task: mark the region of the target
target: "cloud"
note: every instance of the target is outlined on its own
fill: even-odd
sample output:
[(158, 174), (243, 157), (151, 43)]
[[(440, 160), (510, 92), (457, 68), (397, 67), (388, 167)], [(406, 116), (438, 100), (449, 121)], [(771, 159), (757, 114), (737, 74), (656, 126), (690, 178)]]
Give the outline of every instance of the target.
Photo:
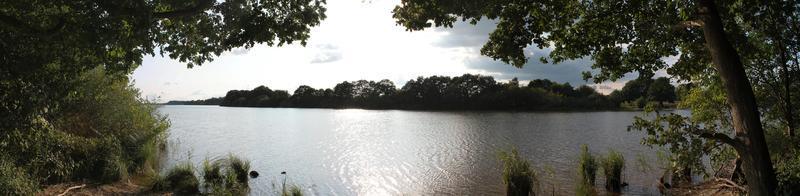
[(231, 54), (239, 56), (237, 55), (243, 55), (247, 54), (250, 50), (251, 49), (241, 47), (239, 48), (235, 48), (230, 51)]
[(176, 82), (164, 82), (163, 85), (165, 86), (178, 85), (178, 83)]
[(316, 49), (317, 53), (312, 59), (310, 63), (314, 64), (321, 63), (328, 63), (338, 61), (342, 59), (342, 54), (340, 50), (339, 50), (337, 46), (330, 44), (322, 44), (313, 46)]
[(500, 61), (495, 61), (488, 57), (483, 56), (479, 56), (465, 60), (465, 66), (469, 68), (484, 71), (498, 79), (504, 80), (516, 77), (521, 80), (546, 79), (561, 82), (568, 82), (572, 84), (583, 84), (587, 83), (582, 78), (582, 72), (586, 71), (590, 71), (591, 60), (585, 59), (580, 59), (567, 61), (556, 64), (544, 64), (538, 61), (538, 57), (532, 58), (522, 68), (518, 68)]
[(488, 41), (489, 34), (496, 29), (496, 21), (492, 20), (482, 20), (473, 25), (468, 22), (461, 21), (454, 23), (453, 28), (445, 28), (439, 27), (434, 29), (437, 32), (442, 32), (446, 34), (439, 40), (432, 43), (434, 46), (446, 48), (463, 47), (479, 48)]
[[(508, 80), (515, 77), (522, 81), (537, 79), (547, 79), (559, 82), (568, 82), (574, 86), (586, 84), (595, 88), (599, 91), (605, 93), (609, 93), (614, 90), (623, 87), (624, 83), (637, 77), (638, 73), (632, 73), (628, 74), (614, 82), (609, 81), (597, 84), (593, 84), (591, 80), (587, 82), (583, 80), (582, 73), (586, 71), (594, 73), (598, 71), (591, 68), (593, 62), (589, 57), (561, 62), (557, 64), (539, 62), (539, 58), (550, 54), (551, 48), (540, 49), (535, 46), (530, 46), (526, 48), (524, 52), (528, 58), (528, 62), (521, 68), (517, 68), (509, 64), (494, 60), (488, 57), (480, 55), (479, 50), (489, 40), (489, 34), (495, 30), (497, 21), (493, 20), (482, 20), (473, 25), (466, 21), (455, 22), (452, 28), (434, 28), (436, 32), (445, 33), (439, 40), (432, 42), (433, 46), (442, 48), (459, 49), (463, 52), (463, 63), (465, 67), (479, 72), (480, 73), (492, 76), (499, 80)], [(667, 62), (675, 62), (674, 57), (665, 59)], [(657, 73), (658, 76), (663, 76), (667, 74), (662, 71)]]

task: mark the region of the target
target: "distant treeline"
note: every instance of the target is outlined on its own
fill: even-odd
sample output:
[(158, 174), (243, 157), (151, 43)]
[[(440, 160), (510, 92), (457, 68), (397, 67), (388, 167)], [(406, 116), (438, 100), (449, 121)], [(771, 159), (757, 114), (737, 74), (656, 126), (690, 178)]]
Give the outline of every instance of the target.
[[(252, 90), (230, 90), (224, 98), (213, 98), (206, 100), (184, 101), (171, 101), (167, 104), (206, 105), (216, 105), (238, 107), (284, 107), (307, 108), (353, 108), (386, 109), (437, 110), (606, 110), (619, 108), (621, 102), (635, 100), (643, 93), (647, 93), (647, 87), (640, 87), (641, 84), (649, 85), (652, 80), (636, 83), (638, 88), (630, 88), (631, 92), (616, 91), (609, 95), (600, 94), (591, 87), (585, 85), (574, 87), (567, 83), (559, 83), (544, 79), (531, 80), (527, 85), (520, 85), (516, 77), (507, 83), (497, 82), (494, 77), (467, 74), (457, 77), (438, 76), (420, 77), (409, 81), (399, 90), (390, 80), (370, 81), (366, 80), (346, 81), (338, 84), (332, 89), (317, 89), (304, 85), (300, 86), (291, 94), (284, 90), (273, 90), (265, 86), (259, 86)], [(674, 98), (674, 87), (671, 92)]]
[(167, 105), (220, 105), (222, 102), (224, 98), (222, 97), (213, 97), (215, 98), (211, 98), (203, 100), (199, 100), (181, 101), (175, 101), (175, 100), (164, 103)]

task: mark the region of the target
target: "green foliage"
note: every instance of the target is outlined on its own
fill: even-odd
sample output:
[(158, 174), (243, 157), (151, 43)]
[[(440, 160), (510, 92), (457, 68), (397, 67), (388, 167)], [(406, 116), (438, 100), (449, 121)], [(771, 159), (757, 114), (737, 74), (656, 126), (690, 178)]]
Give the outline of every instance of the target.
[(414, 109), (437, 110), (441, 109), (502, 110), (552, 110), (561, 109), (592, 110), (615, 109), (619, 103), (587, 86), (581, 86), (574, 88), (568, 83), (561, 83), (538, 79), (531, 81), (529, 85), (520, 87), (517, 81), (512, 80), (507, 83), (499, 83), (489, 76), (465, 74), (457, 77), (436, 76), (422, 77), (408, 81), (401, 89), (396, 89), (395, 85), (389, 80), (373, 81), (362, 80), (350, 82), (346, 81), (338, 84), (332, 89), (315, 89), (309, 86), (303, 85), (297, 88), (291, 96), (282, 91), (274, 91), (264, 86), (260, 86), (252, 90), (230, 90), (220, 105), (224, 106), (271, 107), (328, 108), (352, 108), (350, 107), (381, 109)]
[(0, 135), (0, 151), (7, 152), (9, 161), (23, 170), (36, 182), (47, 184), (73, 180), (87, 179), (99, 182), (111, 182), (126, 178), (131, 173), (140, 173), (145, 174), (154, 172), (166, 137), (165, 133), (169, 124), (165, 118), (158, 115), (154, 107), (138, 97), (140, 93), (125, 80), (109, 78), (101, 68), (86, 72), (73, 80), (79, 82), (74, 93), (62, 98), (64, 105), (50, 110), (48, 116), (43, 116), (33, 119), (28, 126), (3, 131)]
[(51, 183), (88, 178), (103, 181), (111, 181), (122, 178), (132, 171), (153, 173), (168, 123), (164, 118), (155, 114), (155, 109), (139, 98), (139, 93), (128, 84), (127, 77), (141, 62), (144, 55), (166, 55), (191, 67), (210, 61), (221, 53), (239, 47), (249, 48), (256, 44), (279, 45), (299, 42), (304, 45), (309, 36), (311, 27), (318, 25), (325, 16), (324, 0), (292, 0), (269, 2), (249, 0), (241, 1), (124, 0), (120, 1), (31, 1), (11, 0), (0, 2), (0, 73), (0, 128), (0, 151), (9, 154), (9, 161), (29, 174), (36, 182)]
[(598, 164), (595, 158), (588, 150), (588, 146), (584, 144), (581, 147), (581, 153), (578, 166), (579, 175), (579, 179), (581, 183), (585, 183), (591, 186), (595, 184), (596, 173), (598, 168)]
[(224, 177), (222, 173), (222, 166), (221, 162), (217, 161), (212, 162), (206, 159), (203, 163), (203, 170), (202, 168), (203, 174), (203, 181), (206, 188), (210, 188), (211, 186), (216, 185), (223, 184), (224, 180)]
[(248, 176), (250, 169), (250, 162), (230, 154), (227, 158), (214, 161), (205, 160), (203, 164), (203, 177), (206, 193), (213, 195), (246, 195), (249, 191)]
[(172, 168), (163, 176), (159, 177), (152, 185), (152, 190), (157, 191), (172, 191), (176, 194), (181, 195), (193, 195), (199, 193), (199, 182), (195, 174), (194, 168), (191, 163), (182, 163), (184, 164), (179, 164)]
[(603, 171), (606, 181), (606, 190), (613, 192), (621, 192), (621, 184), (623, 183), (622, 174), (624, 170), (625, 166), (625, 161), (623, 155), (613, 150), (609, 150), (609, 151), (605, 158), (603, 159), (602, 164)]
[[(634, 125), (635, 129), (646, 130), (650, 136), (643, 143), (670, 146), (680, 167), (694, 167), (698, 165), (698, 157), (708, 153), (714, 160), (730, 153), (730, 147), (718, 147), (718, 142), (733, 144), (729, 138), (728, 122), (732, 117), (743, 125), (736, 138), (748, 138), (745, 146), (737, 151), (744, 157), (756, 157), (744, 168), (763, 175), (747, 177), (765, 183), (750, 183), (759, 194), (766, 194), (772, 187), (772, 171), (767, 167), (772, 163), (761, 156), (766, 152), (760, 127), (783, 123), (787, 133), (796, 128), (797, 96), (791, 96), (800, 86), (795, 77), (800, 71), (800, 25), (800, 5), (795, 1), (584, 1), (459, 1), (405, 0), (392, 11), (397, 23), (412, 31), (433, 27), (450, 27), (458, 20), (469, 21), (473, 24), (482, 19), (497, 20), (497, 27), (481, 50), (483, 55), (520, 67), (527, 63), (526, 49), (532, 46), (540, 48), (554, 48), (540, 61), (557, 63), (570, 59), (591, 58), (596, 72), (584, 74), (596, 82), (619, 79), (627, 73), (636, 72), (642, 75), (651, 75), (657, 71), (665, 69), (669, 75), (680, 81), (696, 83), (700, 90), (711, 93), (695, 99), (708, 99), (695, 107), (690, 118), (671, 115), (656, 118), (647, 123), (640, 117)], [(755, 91), (758, 108), (752, 106), (752, 100), (718, 104), (718, 97), (726, 98), (726, 93), (731, 93), (731, 99), (750, 100), (751, 90)], [(727, 73), (741, 71), (747, 74), (724, 74), (727, 85), (719, 91), (715, 91), (718, 71)], [(694, 110), (720, 110), (714, 113), (702, 112), (697, 114)], [(667, 57), (678, 57), (674, 64), (667, 63)], [(729, 115), (729, 105), (739, 114), (734, 116)], [(644, 106), (645, 100), (641, 100), (637, 105)], [(716, 54), (714, 63), (710, 54)]]
[(581, 153), (579, 158), (578, 169), (578, 181), (576, 187), (576, 195), (593, 195), (595, 194), (593, 186), (595, 185), (596, 173), (598, 169), (598, 164), (596, 159), (589, 151), (588, 146), (584, 144), (585, 145), (581, 145)]
[(665, 77), (662, 77), (655, 79), (648, 89), (647, 94), (649, 100), (659, 102), (660, 104), (664, 102), (673, 102), (676, 100), (675, 87), (671, 85), (669, 79)]
[(520, 157), (516, 147), (507, 152), (500, 152), (499, 158), (503, 164), (503, 182), (506, 186), (506, 191), (507, 195), (535, 195), (536, 189), (534, 188), (538, 188), (538, 181), (536, 172), (533, 169), (528, 161)]
[(237, 183), (244, 184), (246, 185), (248, 182), (248, 174), (250, 170), (250, 162), (248, 161), (232, 155), (229, 155), (228, 159), (229, 163), (228, 175), (230, 176), (234, 176)]
[(31, 195), (35, 194), (38, 190), (38, 183), (27, 174), (24, 168), (17, 167), (13, 163), (6, 160), (6, 159), (3, 153), (0, 157), (0, 195)]
[(282, 191), (282, 196), (302, 196), (304, 195), (302, 190), (299, 186), (295, 185), (290, 185), (287, 192), (287, 190)]

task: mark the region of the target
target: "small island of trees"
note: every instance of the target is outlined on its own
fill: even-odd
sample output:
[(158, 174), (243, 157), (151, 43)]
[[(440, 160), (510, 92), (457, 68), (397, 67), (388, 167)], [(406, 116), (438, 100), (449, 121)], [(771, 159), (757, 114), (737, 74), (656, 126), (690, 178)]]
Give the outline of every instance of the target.
[(378, 81), (361, 80), (353, 81), (345, 81), (337, 84), (332, 88), (318, 89), (305, 85), (299, 86), (293, 93), (283, 90), (274, 90), (262, 85), (250, 90), (231, 90), (223, 97), (217, 97), (204, 100), (184, 101), (169, 101), (168, 105), (216, 105), (234, 107), (282, 107), (305, 108), (354, 108), (377, 109), (434, 110), (610, 110), (621, 109), (620, 105), (631, 105), (635, 108), (642, 108), (647, 102), (667, 103), (676, 101), (675, 87), (664, 77), (653, 79), (647, 75), (628, 82), (621, 90), (616, 90), (608, 95), (601, 94), (591, 87), (583, 85), (574, 88), (571, 84), (555, 82), (548, 79), (535, 79), (522, 86), (517, 77), (507, 82), (499, 82), (490, 76), (465, 74), (457, 77), (438, 76), (420, 77), (409, 81), (399, 89), (392, 81), (385, 79)]

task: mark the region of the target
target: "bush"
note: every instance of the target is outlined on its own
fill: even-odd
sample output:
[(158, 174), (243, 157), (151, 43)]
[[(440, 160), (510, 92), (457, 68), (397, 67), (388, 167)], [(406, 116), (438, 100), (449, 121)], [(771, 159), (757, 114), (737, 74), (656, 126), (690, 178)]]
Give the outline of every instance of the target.
[(38, 183), (34, 180), (26, 173), (24, 169), (14, 166), (14, 164), (8, 161), (4, 157), (0, 157), (0, 195), (31, 195), (35, 194), (38, 189)]
[(513, 149), (509, 152), (500, 152), (500, 159), (503, 163), (503, 181), (507, 188), (507, 195), (524, 195), (535, 194), (534, 186), (538, 184), (536, 173), (531, 167), (528, 161), (520, 157), (516, 149)]
[(219, 161), (212, 162), (206, 159), (203, 163), (203, 178), (206, 188), (210, 188), (210, 187), (215, 185), (222, 184), (223, 180), (222, 170), (222, 166)]
[(281, 195), (284, 196), (303, 196), (303, 194), (302, 190), (299, 186), (295, 185), (291, 185), (288, 191), (284, 190)]
[(250, 162), (239, 158), (235, 156), (231, 155), (230, 154), (228, 158), (229, 164), (229, 169), (228, 171), (230, 175), (235, 176), (236, 181), (241, 184), (245, 184), (244, 185), (248, 184), (248, 173), (250, 170)]
[(622, 183), (622, 173), (624, 169), (624, 158), (622, 154), (611, 149), (603, 162), (603, 170), (606, 180), (606, 187), (605, 185), (606, 190), (613, 192), (620, 192)]
[(244, 160), (235, 156), (231, 155), (225, 159), (214, 161), (204, 161), (203, 166), (203, 179), (206, 192), (215, 195), (246, 195), (249, 191), (248, 179), (249, 180), (248, 174), (250, 169), (250, 165), (249, 161)]
[(102, 68), (83, 72), (80, 77), (72, 79), (70, 85), (63, 90), (68, 92), (66, 97), (59, 97), (46, 111), (40, 112), (9, 128), (0, 133), (0, 151), (7, 155), (7, 164), (28, 175), (30, 180), (36, 183), (49, 184), (80, 180), (89, 180), (97, 182), (111, 182), (126, 178), (131, 173), (153, 173), (158, 162), (159, 155), (163, 148), (169, 124), (165, 117), (158, 115), (155, 107), (139, 97), (139, 91), (129, 83), (126, 76), (109, 76)]
[(581, 147), (581, 154), (579, 160), (578, 169), (579, 175), (579, 180), (576, 192), (580, 195), (589, 195), (593, 189), (592, 187), (595, 185), (596, 174), (598, 165), (594, 156), (590, 154), (588, 150), (588, 146), (584, 144)]
[(179, 195), (191, 195), (199, 193), (199, 183), (195, 174), (193, 166), (189, 162), (184, 164), (180, 164), (174, 167), (167, 172), (165, 176), (159, 178), (154, 182), (152, 186), (152, 190), (157, 191), (172, 191)]

